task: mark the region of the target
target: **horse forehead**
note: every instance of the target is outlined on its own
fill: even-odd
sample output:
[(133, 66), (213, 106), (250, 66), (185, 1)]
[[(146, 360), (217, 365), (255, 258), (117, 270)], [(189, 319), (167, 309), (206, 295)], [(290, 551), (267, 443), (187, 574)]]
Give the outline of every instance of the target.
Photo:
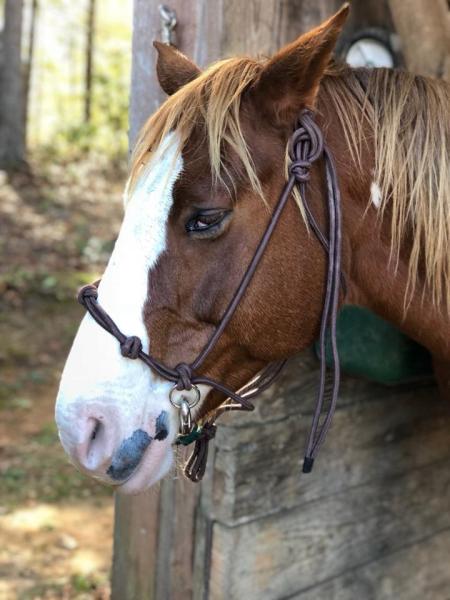
[[(167, 196), (172, 197), (172, 193), (174, 184), (183, 169), (183, 160), (180, 149), (180, 139), (179, 134), (175, 131), (171, 131), (163, 138), (148, 163), (143, 166), (134, 187), (130, 192), (130, 182), (127, 183), (124, 194), (124, 200), (126, 216), (129, 208), (144, 204), (140, 208), (146, 208), (146, 213), (150, 210), (157, 215), (164, 207), (164, 201)], [(151, 206), (146, 202), (151, 200)], [(157, 198), (153, 198), (156, 194)]]

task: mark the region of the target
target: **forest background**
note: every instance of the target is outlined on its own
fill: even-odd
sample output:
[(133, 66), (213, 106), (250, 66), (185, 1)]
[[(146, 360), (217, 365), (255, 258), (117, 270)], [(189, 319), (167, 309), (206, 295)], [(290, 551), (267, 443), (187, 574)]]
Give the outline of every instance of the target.
[(109, 573), (111, 557), (113, 511), (111, 491), (87, 481), (67, 462), (59, 443), (53, 420), (53, 407), (59, 374), (82, 312), (73, 297), (78, 286), (95, 278), (104, 267), (118, 231), (122, 211), (121, 196), (127, 170), (127, 138), (130, 79), (132, 0), (0, 0), (0, 599), (57, 598), (109, 598)]

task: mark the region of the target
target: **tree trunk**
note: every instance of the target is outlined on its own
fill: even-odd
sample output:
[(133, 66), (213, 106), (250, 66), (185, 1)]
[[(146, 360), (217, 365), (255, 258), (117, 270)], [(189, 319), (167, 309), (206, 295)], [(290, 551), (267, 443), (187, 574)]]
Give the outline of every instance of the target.
[(22, 19), (23, 7), (23, 0), (5, 0), (5, 23), (3, 41), (3, 65), (0, 89), (0, 168), (13, 169), (25, 164), (24, 97), (21, 63)]
[(91, 119), (92, 97), (93, 60), (94, 48), (95, 18), (95, 14), (96, 0), (89, 0), (87, 20), (86, 41), (86, 52), (85, 85), (84, 119), (85, 123), (90, 123)]
[(24, 100), (23, 104), (24, 116), (24, 133), (25, 141), (27, 138), (27, 129), (29, 105), (29, 97), (34, 54), (36, 24), (38, 11), (38, 0), (31, 0), (31, 9), (29, 33), (27, 51), (27, 58), (25, 66), (24, 83)]
[(391, 10), (394, 23), (402, 43), (402, 50), (405, 57), (407, 68), (411, 71), (418, 74), (450, 79), (450, 20), (448, 6), (446, 0), (389, 0)]

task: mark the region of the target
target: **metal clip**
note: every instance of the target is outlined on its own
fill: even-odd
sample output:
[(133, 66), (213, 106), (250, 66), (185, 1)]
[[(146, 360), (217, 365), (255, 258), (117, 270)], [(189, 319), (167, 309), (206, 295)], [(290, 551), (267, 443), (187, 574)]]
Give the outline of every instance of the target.
[(170, 392), (169, 397), (171, 404), (179, 410), (179, 433), (182, 435), (186, 435), (192, 432), (193, 427), (191, 415), (191, 409), (199, 402), (201, 395), (197, 386), (193, 384), (190, 390), (177, 390), (176, 386), (173, 387)]
[(179, 422), (180, 424), (179, 431), (181, 435), (186, 435), (190, 433), (192, 428), (191, 412), (190, 407), (187, 401), (183, 399), (180, 406), (179, 413)]
[(162, 42), (168, 44), (175, 45), (175, 41), (174, 30), (177, 24), (176, 12), (167, 5), (162, 4), (158, 6), (161, 19), (161, 36)]

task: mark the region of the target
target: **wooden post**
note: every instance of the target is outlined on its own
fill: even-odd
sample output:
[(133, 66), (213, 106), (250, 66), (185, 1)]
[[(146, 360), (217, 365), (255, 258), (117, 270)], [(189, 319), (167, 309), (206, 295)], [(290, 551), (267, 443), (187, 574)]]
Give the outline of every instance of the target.
[(388, 0), (392, 13), (393, 19), (401, 40), (402, 50), (406, 60), (406, 67), (413, 72), (423, 75), (446, 78), (450, 81), (450, 19), (449, 6), (447, 0)]

